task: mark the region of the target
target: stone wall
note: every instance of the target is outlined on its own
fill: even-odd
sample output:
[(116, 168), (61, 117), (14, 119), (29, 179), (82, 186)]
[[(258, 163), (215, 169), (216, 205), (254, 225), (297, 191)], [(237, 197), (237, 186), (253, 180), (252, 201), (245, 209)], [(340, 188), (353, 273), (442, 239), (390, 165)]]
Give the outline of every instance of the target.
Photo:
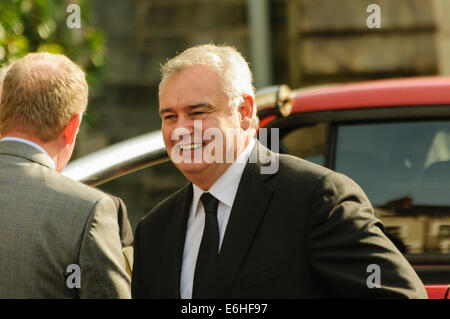
[[(303, 0), (299, 1), (289, 1), (288, 8), (290, 22), (288, 28), (289, 39), (290, 83), (295, 86), (309, 84), (404, 76), (430, 75), (437, 73), (437, 67), (435, 37), (436, 29), (431, 1), (415, 0), (313, 0)], [(366, 22), (371, 13), (366, 11), (369, 4), (378, 4), (381, 10), (381, 28), (369, 29)]]
[[(437, 74), (439, 70), (436, 37), (440, 29), (436, 25), (435, 10), (430, 0), (270, 0), (270, 22), (271, 26), (273, 83), (285, 83), (293, 87), (324, 83), (360, 80), (387, 77)], [(157, 87), (159, 79), (159, 66), (167, 59), (191, 46), (210, 42), (231, 44), (249, 58), (249, 32), (246, 0), (91, 0), (97, 20), (96, 25), (105, 32), (107, 44), (106, 63), (107, 67), (102, 87), (97, 89), (91, 96), (88, 120), (83, 126), (75, 156), (80, 156), (117, 142), (160, 128), (160, 120), (158, 115)], [(142, 216), (161, 200), (184, 184), (187, 180), (169, 163), (144, 170), (105, 184), (101, 188), (122, 197), (126, 201), (133, 227)], [(370, 3), (380, 4), (382, 29), (368, 29), (365, 22), (369, 14), (365, 10)]]

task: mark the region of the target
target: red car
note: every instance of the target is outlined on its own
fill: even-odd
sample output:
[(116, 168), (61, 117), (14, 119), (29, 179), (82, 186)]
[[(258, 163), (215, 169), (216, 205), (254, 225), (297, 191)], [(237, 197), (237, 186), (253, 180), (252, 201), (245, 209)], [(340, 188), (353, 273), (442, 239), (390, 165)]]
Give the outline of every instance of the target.
[(374, 206), (377, 216), (382, 220), (388, 235), (413, 266), (425, 285), (430, 298), (449, 298), (450, 270), (450, 77), (426, 77), (420, 78), (384, 80), (302, 89), (291, 92), (284, 86), (274, 94), (274, 88), (266, 93), (266, 99), (260, 107), (260, 127), (279, 129), (280, 143), (280, 152), (292, 154), (345, 174), (355, 180), (364, 190)]
[[(425, 78), (387, 80), (309, 88), (292, 91), (285, 86), (268, 88), (258, 92), (256, 98), (260, 120), (260, 128), (266, 128), (270, 136), (273, 127), (279, 134), (280, 139), (279, 152), (290, 153), (348, 175), (362, 187), (373, 204), (377, 215), (383, 222), (387, 234), (414, 267), (424, 283), (430, 298), (449, 299), (450, 269), (450, 78), (431, 77)], [(152, 132), (114, 145), (70, 163), (63, 173), (75, 179), (94, 186), (137, 170), (168, 160), (160, 132)], [(266, 142), (272, 141), (269, 135)]]

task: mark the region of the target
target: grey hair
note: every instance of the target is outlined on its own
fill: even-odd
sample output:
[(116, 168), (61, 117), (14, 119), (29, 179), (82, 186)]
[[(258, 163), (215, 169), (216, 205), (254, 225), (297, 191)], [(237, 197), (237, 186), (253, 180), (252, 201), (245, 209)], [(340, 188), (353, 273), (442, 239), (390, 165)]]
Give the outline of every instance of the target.
[[(220, 46), (212, 44), (206, 44), (193, 47), (186, 50), (180, 54), (166, 62), (161, 68), (161, 80), (159, 86), (159, 92), (160, 94), (169, 76), (175, 75), (190, 67), (197, 65), (203, 65), (216, 72), (220, 77), (222, 81), (224, 92), (228, 95), (230, 107), (239, 107), (244, 101), (244, 96), (255, 96), (255, 90), (252, 83), (253, 81), (252, 74), (248, 64), (244, 57), (234, 47), (228, 46)], [(259, 121), (256, 115), (256, 103), (254, 106), (252, 117), (253, 126), (257, 128)]]

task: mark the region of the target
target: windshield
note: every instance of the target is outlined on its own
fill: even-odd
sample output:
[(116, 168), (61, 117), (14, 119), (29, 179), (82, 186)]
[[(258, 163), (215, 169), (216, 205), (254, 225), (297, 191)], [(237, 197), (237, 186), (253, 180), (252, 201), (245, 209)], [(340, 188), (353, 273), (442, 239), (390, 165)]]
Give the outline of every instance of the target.
[(335, 170), (344, 173), (356, 181), (363, 189), (374, 206), (377, 214), (382, 220), (391, 238), (404, 253), (415, 254), (433, 253), (442, 254), (450, 254), (450, 121), (431, 121), (423, 122), (381, 123), (374, 124), (338, 125), (335, 161)]

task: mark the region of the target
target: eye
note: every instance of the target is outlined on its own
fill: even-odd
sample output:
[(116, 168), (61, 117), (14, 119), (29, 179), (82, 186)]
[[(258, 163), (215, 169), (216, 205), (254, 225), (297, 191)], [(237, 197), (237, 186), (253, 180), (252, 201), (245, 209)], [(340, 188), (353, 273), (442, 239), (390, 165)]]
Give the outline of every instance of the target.
[(194, 118), (202, 118), (206, 117), (207, 113), (202, 111), (197, 111), (190, 113), (190, 116)]
[(169, 115), (164, 115), (163, 118), (164, 121), (172, 121), (176, 120), (176, 116), (172, 114), (167, 114)]

